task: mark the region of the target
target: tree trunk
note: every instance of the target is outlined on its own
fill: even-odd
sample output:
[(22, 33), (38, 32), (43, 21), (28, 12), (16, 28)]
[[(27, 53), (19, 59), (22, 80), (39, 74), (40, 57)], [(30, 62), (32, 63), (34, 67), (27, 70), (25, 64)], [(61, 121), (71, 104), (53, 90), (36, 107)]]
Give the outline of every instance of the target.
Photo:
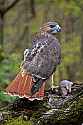
[(72, 39), (73, 26), (72, 22), (73, 24), (71, 15), (66, 15), (68, 16), (64, 16), (64, 26), (65, 38), (66, 43), (67, 42)]
[(3, 29), (4, 25), (4, 14), (2, 13), (0, 13), (0, 45), (2, 49), (3, 47), (4, 37), (4, 33)]
[(30, 0), (30, 5), (32, 17), (35, 17), (36, 15), (35, 4), (35, 0)]
[(6, 7), (4, 6), (5, 4), (5, 0), (0, 0), (0, 42), (1, 48), (3, 48), (4, 40), (4, 15), (13, 7), (19, 2), (19, 0), (15, 0), (11, 3), (12, 4)]
[[(81, 84), (77, 84), (73, 86), (72, 87), (72, 91), (71, 95), (67, 96), (64, 98), (61, 96), (57, 94), (57, 88), (55, 88), (55, 94), (51, 94), (49, 91), (47, 97), (51, 99), (51, 101), (47, 99), (45, 101), (45, 99), (41, 101), (39, 100), (30, 101), (26, 98), (18, 98), (15, 102), (10, 104), (6, 107), (4, 107), (0, 108), (0, 121), (2, 120), (4, 122), (12, 118), (21, 116), (22, 119), (22, 117), (29, 120), (33, 123), (33, 125), (65, 125), (69, 124), (74, 125), (81, 125), (82, 122), (83, 123), (83, 105), (82, 106), (83, 101), (82, 96), (83, 98), (83, 85)], [(76, 124), (77, 122), (80, 123), (80, 124)]]
[[(80, 38), (81, 36), (80, 45), (80, 58), (82, 65), (83, 63), (83, 28), (81, 28)], [(83, 16), (81, 16), (81, 27), (83, 27)]]

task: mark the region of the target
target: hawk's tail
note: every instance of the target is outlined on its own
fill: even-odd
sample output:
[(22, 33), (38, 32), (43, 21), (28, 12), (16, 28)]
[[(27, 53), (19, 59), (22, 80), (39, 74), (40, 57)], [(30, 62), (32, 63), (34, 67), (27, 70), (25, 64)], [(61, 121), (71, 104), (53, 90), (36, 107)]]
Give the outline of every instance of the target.
[(34, 84), (33, 80), (31, 75), (29, 75), (26, 73), (22, 76), (21, 72), (20, 74), (19, 72), (18, 75), (16, 77), (6, 89), (6, 91), (8, 94), (15, 95), (21, 97), (29, 98), (31, 100), (38, 99), (40, 99), (38, 100), (43, 99), (44, 95), (45, 82), (43, 83), (41, 87), (36, 93), (32, 95), (31, 88), (32, 90), (32, 87)]

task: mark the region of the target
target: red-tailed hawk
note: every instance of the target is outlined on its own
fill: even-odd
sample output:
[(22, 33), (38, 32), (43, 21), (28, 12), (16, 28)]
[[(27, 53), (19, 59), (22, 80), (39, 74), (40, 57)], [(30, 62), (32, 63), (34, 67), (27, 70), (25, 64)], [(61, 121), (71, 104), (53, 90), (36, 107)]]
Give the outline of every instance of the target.
[(61, 31), (61, 29), (59, 25), (55, 22), (47, 22), (41, 27), (39, 32), (35, 34), (32, 40), (32, 42), (33, 44), (31, 49), (26, 49), (24, 52), (24, 59), (21, 66), (21, 71), (17, 76), (13, 82), (8, 86), (6, 90), (7, 92), (15, 95), (19, 95), (21, 97), (26, 97), (30, 99), (36, 99), (34, 98), (41, 99), (43, 96), (44, 98), (44, 92), (45, 82), (53, 73), (56, 69), (57, 65), (60, 63), (61, 57), (61, 53), (60, 44), (54, 35), (56, 33)]

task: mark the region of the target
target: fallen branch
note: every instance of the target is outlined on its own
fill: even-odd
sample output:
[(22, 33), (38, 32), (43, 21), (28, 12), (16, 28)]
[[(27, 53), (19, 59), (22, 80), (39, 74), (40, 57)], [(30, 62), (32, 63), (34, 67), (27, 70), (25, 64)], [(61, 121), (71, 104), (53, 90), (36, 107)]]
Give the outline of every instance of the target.
[[(29, 119), (33, 120), (33, 124), (36, 125), (55, 125), (56, 122), (57, 124), (63, 121), (65, 121), (67, 125), (69, 119), (71, 121), (75, 121), (80, 118), (79, 117), (83, 119), (81, 113), (83, 113), (82, 107), (83, 109), (83, 105), (81, 102), (80, 104), (80, 99), (83, 99), (83, 85), (81, 84), (82, 85), (77, 85), (73, 87), (72, 86), (72, 91), (71, 95), (67, 96), (64, 98), (60, 96), (55, 93), (56, 94), (51, 94), (52, 101), (49, 104), (49, 99), (47, 100), (40, 101), (36, 100), (32, 101), (32, 102), (24, 98), (22, 99), (18, 99), (14, 102), (11, 104), (7, 105), (7, 106), (0, 109), (0, 121), (7, 121), (10, 117), (10, 119), (16, 117), (22, 116), (24, 120), (26, 117), (27, 121)], [(48, 99), (49, 97), (49, 92), (47, 97)]]

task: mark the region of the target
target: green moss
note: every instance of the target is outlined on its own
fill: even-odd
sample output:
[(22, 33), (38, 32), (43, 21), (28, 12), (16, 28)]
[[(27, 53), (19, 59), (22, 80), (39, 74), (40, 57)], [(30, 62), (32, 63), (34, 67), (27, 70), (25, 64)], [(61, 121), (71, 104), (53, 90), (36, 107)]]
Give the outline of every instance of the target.
[(10, 120), (9, 120), (3, 125), (32, 125), (30, 121), (25, 121), (20, 117), (18, 118), (14, 118)]

